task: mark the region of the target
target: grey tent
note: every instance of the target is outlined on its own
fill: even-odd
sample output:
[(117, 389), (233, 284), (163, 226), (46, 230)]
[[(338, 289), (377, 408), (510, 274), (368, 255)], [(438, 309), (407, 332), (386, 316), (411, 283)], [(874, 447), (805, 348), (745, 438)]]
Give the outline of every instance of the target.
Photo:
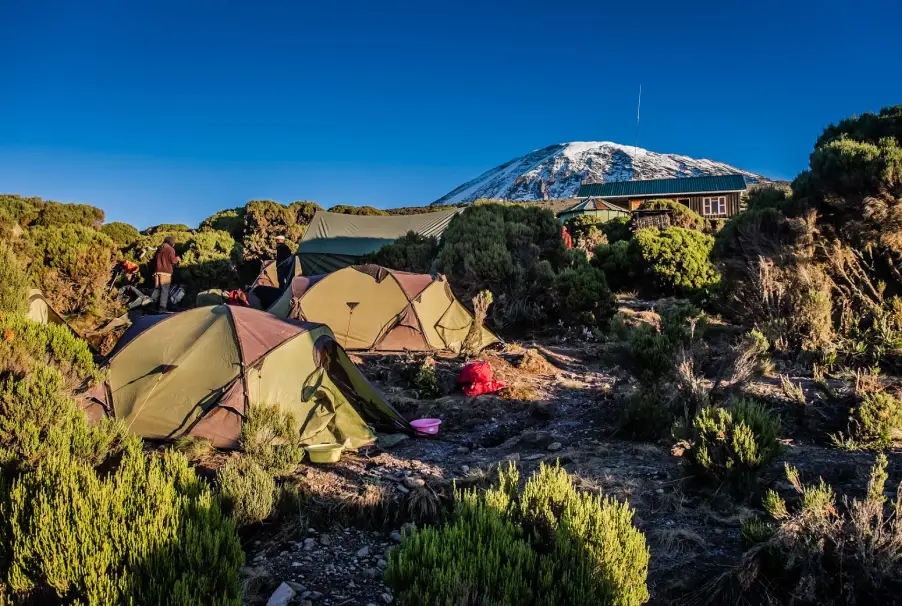
[(317, 212), (306, 229), (298, 251), (304, 276), (326, 274), (351, 265), (359, 264), (363, 255), (375, 252), (411, 231), (424, 236), (440, 237), (452, 219), (462, 208), (436, 212), (401, 216), (372, 216)]

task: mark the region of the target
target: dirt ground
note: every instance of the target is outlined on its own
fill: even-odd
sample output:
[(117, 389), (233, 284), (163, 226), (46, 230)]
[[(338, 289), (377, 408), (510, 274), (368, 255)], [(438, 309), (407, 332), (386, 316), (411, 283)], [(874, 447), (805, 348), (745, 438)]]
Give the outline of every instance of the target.
[[(443, 421), (438, 436), (406, 439), (388, 448), (371, 447), (347, 454), (335, 465), (303, 464), (292, 479), (308, 495), (299, 509), (296, 524), (272, 523), (247, 540), (248, 562), (245, 568), (247, 603), (265, 603), (280, 583), (289, 583), (294, 596), (290, 604), (338, 606), (392, 603), (393, 597), (381, 578), (390, 551), (401, 541), (401, 532), (442, 518), (456, 486), (485, 485), (493, 478), (498, 465), (514, 460), (524, 476), (543, 462), (559, 462), (577, 478), (581, 488), (628, 500), (635, 511), (635, 523), (646, 535), (651, 556), (648, 579), (651, 604), (703, 603), (704, 585), (737, 564), (741, 554), (740, 521), (756, 512), (761, 499), (756, 495), (737, 496), (698, 486), (672, 451), (673, 441), (637, 442), (619, 434), (618, 425), (623, 394), (635, 387), (635, 378), (604, 356), (605, 343), (570, 337), (513, 345), (485, 354), (499, 378), (519, 388), (515, 392), (527, 399), (506, 399), (496, 394), (469, 398), (453, 386), (462, 362), (442, 355), (435, 360), (440, 389), (448, 395), (421, 398), (397, 370), (412, 362), (395, 356), (361, 355), (357, 361), (366, 374), (406, 418), (438, 417)], [(821, 427), (824, 414), (815, 406), (801, 410), (781, 389), (779, 373), (752, 384), (748, 389), (781, 411), (786, 427), (786, 452), (759, 476), (760, 488), (788, 489), (783, 471), (784, 462), (798, 467), (806, 481), (823, 477), (839, 494), (860, 495), (875, 454), (841, 450), (831, 443)], [(902, 457), (897, 450), (890, 453), (889, 486), (895, 488), (902, 476)], [(810, 404), (818, 399), (809, 376), (789, 375), (803, 387)], [(536, 348), (548, 365), (524, 353)], [(641, 305), (633, 304), (631, 313), (643, 314)], [(794, 369), (778, 365), (777, 371), (785, 374)]]

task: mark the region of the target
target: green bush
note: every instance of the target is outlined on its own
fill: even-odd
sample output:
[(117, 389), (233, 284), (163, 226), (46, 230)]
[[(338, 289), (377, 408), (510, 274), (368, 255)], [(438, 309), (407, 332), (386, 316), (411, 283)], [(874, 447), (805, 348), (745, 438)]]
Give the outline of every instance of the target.
[(260, 405), (251, 408), (243, 425), (240, 440), (243, 451), (270, 474), (283, 475), (291, 473), (304, 457), (305, 451), (300, 442), (300, 427), (294, 415), (275, 406)]
[(458, 493), (454, 519), (443, 527), (430, 527), (404, 538), (401, 547), (391, 552), (385, 582), (393, 588), (399, 604), (421, 604), (454, 605), (465, 603), (501, 605), (530, 604), (588, 604), (639, 605), (648, 599), (646, 579), (649, 556), (642, 533), (633, 526), (630, 506), (610, 498), (576, 492), (571, 476), (562, 468), (543, 465), (527, 482), (521, 494), (517, 490), (519, 475), (514, 467), (499, 470), (499, 486), (481, 495), (474, 491)]
[(613, 243), (603, 244), (595, 248), (592, 264), (603, 272), (609, 285), (613, 290), (618, 292), (635, 288), (636, 271), (641, 272), (641, 259), (637, 255), (629, 240), (619, 240)]
[(99, 312), (105, 305), (105, 287), (116, 261), (118, 249), (115, 243), (106, 235), (92, 228), (76, 224), (68, 224), (58, 227), (46, 227), (38, 226), (30, 228), (26, 234), (28, 249), (25, 256), (30, 257), (28, 272), (34, 284), (40, 288), (53, 307), (62, 313), (81, 315), (90, 312)]
[(498, 325), (534, 325), (554, 320), (558, 310), (553, 295), (554, 276), (564, 266), (567, 256), (561, 236), (560, 224), (552, 212), (534, 206), (486, 204), (472, 206), (453, 218), (443, 236), (439, 258), (442, 271), (447, 274), (459, 297), (469, 301), (482, 290), (489, 290), (496, 294), (490, 317)]
[(377, 216), (388, 216), (389, 213), (371, 206), (336, 205), (328, 209), (328, 212), (334, 213), (354, 215)]
[(438, 240), (434, 237), (423, 236), (411, 231), (394, 242), (382, 247), (379, 251), (364, 256), (361, 263), (371, 263), (400, 271), (404, 271), (416, 273), (429, 273), (438, 255)]
[(714, 242), (712, 237), (695, 231), (679, 227), (672, 227), (662, 230), (649, 228), (638, 230), (634, 236), (634, 242), (645, 264), (647, 273), (653, 284), (661, 293), (685, 295), (703, 292), (718, 282), (719, 276), (709, 259)]
[(218, 471), (219, 492), (231, 515), (239, 525), (247, 525), (262, 521), (271, 515), (275, 503), (276, 487), (273, 476), (252, 458), (245, 456), (240, 456), (231, 460)]
[(741, 562), (719, 587), (720, 592), (712, 594), (712, 603), (720, 598), (731, 602), (764, 596), (773, 603), (821, 604), (825, 605), (893, 603), (902, 587), (902, 522), (883, 494), (887, 477), (887, 458), (880, 454), (871, 470), (864, 497), (837, 499), (832, 489), (821, 480), (818, 485), (803, 485), (798, 470), (786, 465), (786, 477), (795, 492), (795, 503), (789, 503), (771, 490), (763, 505), (774, 521), (757, 525), (748, 549)]
[(141, 231), (140, 234), (144, 236), (151, 236), (167, 232), (189, 232), (194, 231), (188, 225), (182, 224), (176, 224), (165, 223), (149, 227)]
[(708, 224), (704, 217), (692, 210), (687, 206), (671, 199), (656, 199), (654, 200), (647, 200), (640, 205), (639, 210), (668, 210), (672, 212), (671, 219), (673, 226), (702, 232), (707, 230)]
[(100, 231), (110, 237), (120, 249), (126, 248), (134, 243), (140, 236), (139, 231), (133, 226), (129, 224), (121, 222), (114, 222), (102, 225)]
[(75, 461), (51, 460), (0, 487), (0, 532), (3, 536), (3, 579), (13, 594), (26, 595), (42, 587), (54, 593), (60, 601), (91, 604), (154, 603), (181, 604), (241, 604), (241, 595), (238, 572), (244, 558), (234, 526), (221, 512), (209, 489), (196, 477), (184, 458), (174, 452), (148, 458), (141, 452), (140, 441), (131, 442), (114, 472), (99, 474), (90, 466)]
[(603, 217), (592, 215), (584, 214), (578, 215), (569, 219), (565, 222), (565, 226), (572, 237), (577, 238), (584, 235), (593, 229), (597, 229), (607, 220)]
[(632, 393), (625, 399), (619, 425), (628, 437), (637, 440), (655, 440), (668, 436), (677, 418), (669, 402), (663, 400), (659, 390), (648, 388), (640, 388)]
[(853, 445), (859, 448), (882, 449), (890, 447), (894, 439), (897, 439), (902, 431), (902, 402), (887, 392), (865, 393), (860, 402), (852, 408), (849, 424), (849, 436)]
[(629, 227), (630, 218), (627, 216), (620, 216), (603, 223), (599, 227), (604, 234), (609, 244), (613, 244), (622, 241), (629, 241), (632, 237), (632, 232)]
[(298, 201), (286, 206), (273, 201), (251, 201), (245, 206), (244, 255), (245, 260), (271, 259), (275, 257), (275, 237), (280, 234), (285, 236), (287, 245), (293, 249), (297, 247), (308, 225), (316, 212), (323, 209), (313, 202)]
[(23, 266), (11, 248), (4, 242), (0, 241), (0, 314), (18, 314), (27, 313), (28, 307), (29, 283)]
[(766, 407), (752, 400), (740, 399), (729, 408), (704, 407), (693, 420), (691, 429), (692, 443), (686, 454), (687, 459), (701, 476), (718, 483), (727, 482), (746, 487), (759, 468), (767, 464), (781, 452), (780, 434), (781, 426), (779, 418)]
[(102, 374), (94, 362), (92, 354), (86, 342), (78, 337), (66, 326), (51, 324), (40, 324), (20, 315), (3, 313), (0, 317), (0, 372), (13, 371), (27, 373), (38, 363), (51, 364), (61, 372), (67, 383), (73, 386), (86, 381), (97, 381)]
[(94, 227), (100, 225), (104, 219), (104, 212), (98, 208), (83, 204), (74, 204), (46, 201), (41, 208), (40, 212), (33, 224), (38, 226), (49, 227), (59, 227), (72, 224), (88, 227)]
[(661, 314), (661, 324), (659, 328), (647, 323), (638, 324), (629, 334), (629, 357), (634, 370), (644, 378), (654, 380), (664, 377), (672, 373), (674, 366), (674, 358), (678, 350), (690, 348), (693, 343), (701, 337), (707, 325), (706, 317), (696, 308), (690, 305), (685, 305), (670, 309)]
[(569, 268), (562, 271), (555, 278), (555, 295), (558, 299), (558, 308), (564, 321), (573, 324), (580, 324), (592, 327), (602, 325), (613, 313), (615, 309), (615, 301), (606, 281), (604, 273), (585, 264), (585, 266), (574, 269)]
[(0, 213), (9, 217), (22, 227), (26, 227), (32, 224), (38, 217), (44, 205), (44, 201), (38, 197), (34, 197), (28, 198), (14, 194), (0, 194)]
[(227, 232), (234, 238), (236, 242), (241, 242), (245, 234), (245, 207), (238, 207), (217, 212), (200, 223), (199, 227), (199, 231), (223, 231)]

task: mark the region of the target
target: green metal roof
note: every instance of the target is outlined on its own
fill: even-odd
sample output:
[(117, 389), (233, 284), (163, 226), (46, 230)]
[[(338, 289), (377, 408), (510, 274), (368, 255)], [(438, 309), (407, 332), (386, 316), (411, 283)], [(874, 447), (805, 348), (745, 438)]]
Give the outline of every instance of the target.
[(743, 175), (733, 174), (731, 175), (626, 181), (586, 184), (581, 185), (577, 194), (577, 198), (594, 197), (607, 198), (645, 196), (661, 196), (742, 191), (747, 188)]

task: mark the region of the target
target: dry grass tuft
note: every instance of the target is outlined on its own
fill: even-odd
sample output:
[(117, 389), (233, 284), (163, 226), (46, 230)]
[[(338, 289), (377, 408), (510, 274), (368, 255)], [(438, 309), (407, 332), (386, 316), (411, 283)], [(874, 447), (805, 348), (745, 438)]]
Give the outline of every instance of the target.
[(544, 356), (535, 348), (529, 348), (525, 353), (516, 367), (525, 372), (536, 375), (551, 375), (556, 374), (556, 370), (554, 366), (548, 362)]
[(538, 401), (542, 399), (541, 395), (538, 391), (532, 384), (520, 381), (509, 386), (500, 392), (500, 396), (506, 400), (529, 401)]
[(182, 453), (190, 462), (197, 463), (205, 460), (211, 456), (215, 451), (211, 441), (209, 439), (190, 436), (184, 436), (177, 439), (174, 444), (174, 449), (178, 452)]

